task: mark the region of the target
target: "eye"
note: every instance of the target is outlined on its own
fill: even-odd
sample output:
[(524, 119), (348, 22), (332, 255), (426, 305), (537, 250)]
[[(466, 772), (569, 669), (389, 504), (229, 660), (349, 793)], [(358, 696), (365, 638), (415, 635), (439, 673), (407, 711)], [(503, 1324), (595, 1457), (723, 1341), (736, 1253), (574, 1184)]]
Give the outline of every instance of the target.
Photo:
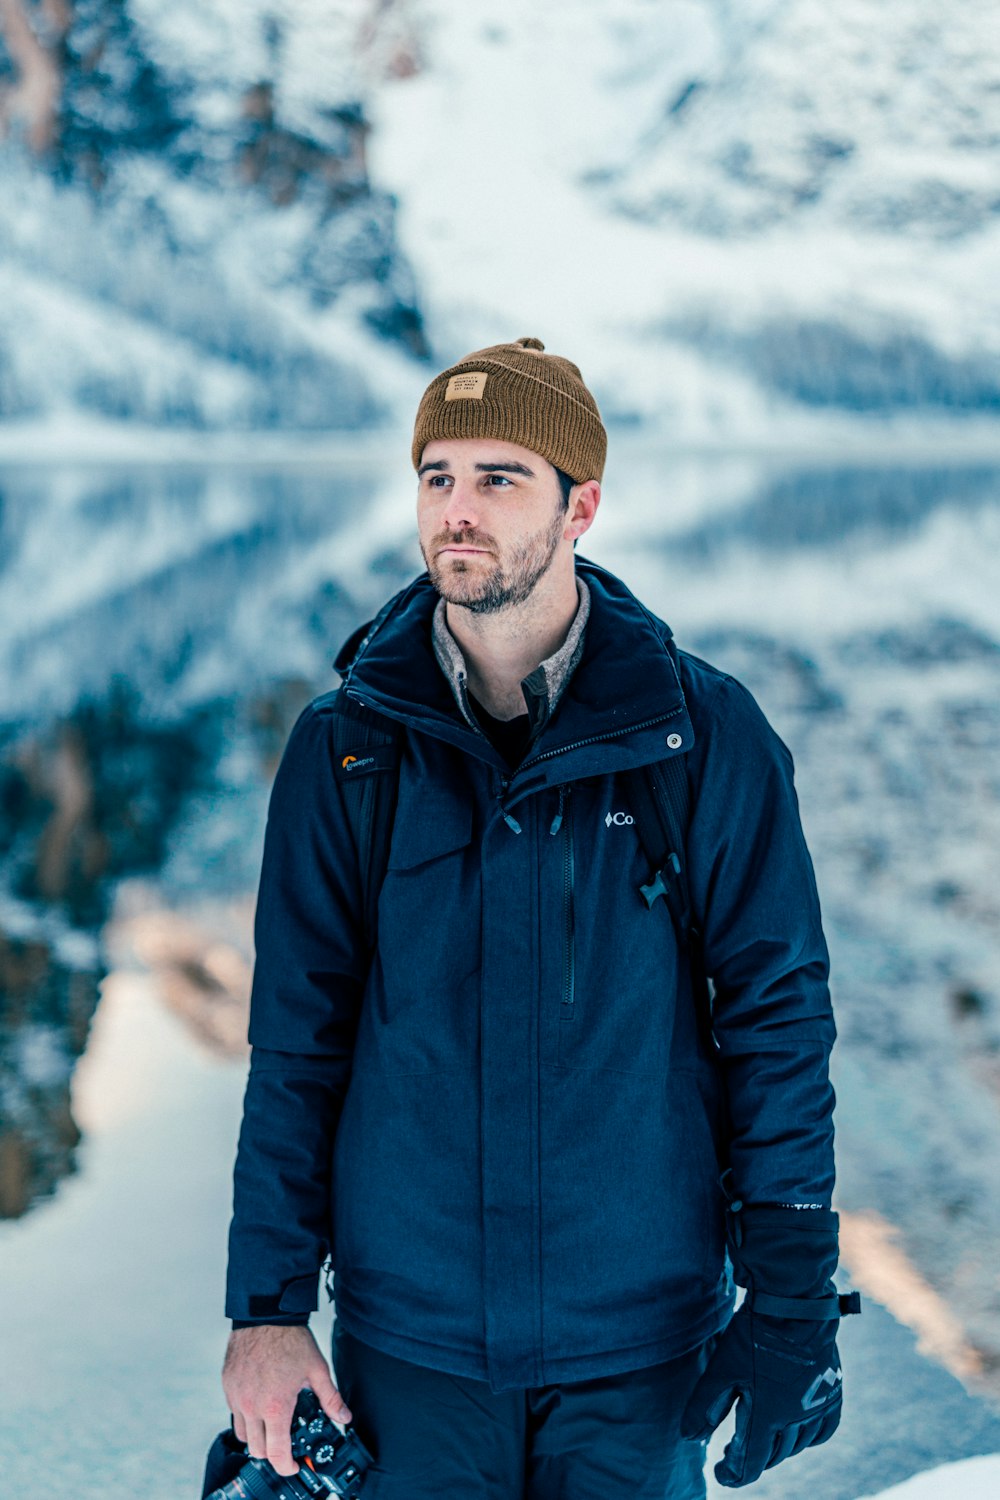
[(489, 484), (497, 484), (500, 486), (508, 486), (512, 483), (505, 475), (497, 473), (491, 473), (486, 476)]
[(442, 473), (433, 473), (428, 476), (428, 483), (430, 487), (437, 488), (442, 487), (449, 482), (450, 476)]

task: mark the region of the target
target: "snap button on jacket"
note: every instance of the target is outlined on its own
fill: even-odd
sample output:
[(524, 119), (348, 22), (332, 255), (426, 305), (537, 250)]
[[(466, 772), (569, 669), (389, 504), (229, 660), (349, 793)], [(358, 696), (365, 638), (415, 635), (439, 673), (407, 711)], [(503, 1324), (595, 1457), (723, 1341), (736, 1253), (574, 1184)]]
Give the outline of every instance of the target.
[[(460, 714), (431, 646), (431, 617), (438, 597), (425, 573), (397, 595), (337, 658), (347, 693), (403, 728), (397, 809), (371, 962), (365, 948), (358, 860), (332, 764), (330, 693), (308, 704), (293, 728), (271, 794), (256, 918), (250, 1068), (235, 1176), (227, 1315), (268, 1322), (301, 1316), (303, 1278), (315, 1292), (319, 1265), (330, 1256), (338, 1320), (355, 1337), (402, 1359), (489, 1381), (496, 1391), (636, 1369), (684, 1354), (727, 1322), (734, 1292), (724, 1244), (723, 1167), (746, 1202), (829, 1202), (833, 1179), (828, 962), (813, 871), (801, 828), (789, 752), (741, 684), (691, 655), (667, 650), (670, 631), (611, 572), (577, 558), (592, 597), (583, 653), (554, 711), (515, 772)], [(684, 753), (692, 786), (687, 867), (713, 989), (715, 1051), (700, 1037), (687, 964), (662, 901), (648, 910), (637, 888), (649, 878), (621, 773)]]

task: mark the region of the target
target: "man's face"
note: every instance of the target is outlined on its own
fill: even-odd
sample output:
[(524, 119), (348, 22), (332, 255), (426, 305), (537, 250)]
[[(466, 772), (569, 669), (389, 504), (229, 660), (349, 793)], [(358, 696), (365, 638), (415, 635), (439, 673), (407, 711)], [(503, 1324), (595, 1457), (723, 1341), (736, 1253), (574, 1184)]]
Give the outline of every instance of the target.
[(525, 602), (552, 563), (561, 544), (573, 548), (556, 468), (545, 459), (518, 444), (480, 439), (442, 439), (426, 444), (418, 472), (418, 531), (421, 550), (433, 585), (442, 597), (475, 613), (490, 613)]

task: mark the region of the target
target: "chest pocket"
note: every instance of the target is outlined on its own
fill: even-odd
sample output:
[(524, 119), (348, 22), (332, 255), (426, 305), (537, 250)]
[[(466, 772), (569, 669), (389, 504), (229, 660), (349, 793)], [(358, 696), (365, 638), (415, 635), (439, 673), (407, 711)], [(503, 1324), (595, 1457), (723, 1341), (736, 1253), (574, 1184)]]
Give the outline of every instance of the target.
[(379, 896), (377, 953), (371, 980), (371, 1022), (383, 1072), (426, 1073), (471, 1068), (477, 1065), (479, 1033), (479, 973), (481, 953), (481, 899), (475, 797), (466, 772), (458, 757), (437, 744), (432, 767), (419, 746), (406, 746), (400, 769), (399, 796), (385, 879)]
[(565, 800), (564, 817), (553, 843), (560, 847), (549, 878), (560, 894), (550, 930), (559, 936), (544, 1024), (550, 1038), (548, 1054), (558, 1067), (662, 1076), (667, 1062), (674, 1025), (680, 961), (674, 929), (664, 908), (648, 911), (639, 893), (640, 882), (648, 878), (648, 866), (626, 797), (616, 777), (608, 776), (591, 783), (579, 782)]
[(472, 838), (474, 815), (474, 797), (467, 775), (460, 762), (453, 767), (455, 774), (447, 778), (442, 777), (437, 766), (432, 772), (422, 756), (406, 750), (400, 768), (399, 795), (388, 860), (388, 870), (393, 871), (412, 870), (468, 845)]

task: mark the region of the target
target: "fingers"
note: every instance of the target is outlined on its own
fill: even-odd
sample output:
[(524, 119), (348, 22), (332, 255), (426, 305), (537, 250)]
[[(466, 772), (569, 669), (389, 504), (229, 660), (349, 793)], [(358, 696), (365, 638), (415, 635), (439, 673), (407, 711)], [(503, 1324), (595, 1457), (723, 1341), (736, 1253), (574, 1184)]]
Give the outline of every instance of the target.
[(251, 1457), (262, 1459), (267, 1458), (267, 1447), (264, 1423), (262, 1418), (252, 1417), (245, 1422), (245, 1436), (243, 1440), (247, 1443), (248, 1451)]
[(752, 1402), (746, 1392), (741, 1392), (737, 1407), (734, 1433), (724, 1450), (723, 1456), (713, 1471), (718, 1482), (727, 1487), (739, 1487), (756, 1479), (764, 1466), (763, 1457), (758, 1467), (754, 1465), (750, 1448)]
[(276, 1401), (267, 1405), (264, 1410), (264, 1425), (266, 1437), (266, 1449), (265, 1456), (279, 1475), (290, 1476), (298, 1473), (298, 1466), (292, 1456), (291, 1448), (290, 1431), (293, 1408)]
[(333, 1381), (325, 1361), (321, 1357), (309, 1371), (309, 1385), (327, 1416), (336, 1423), (343, 1424), (350, 1422), (352, 1414)]
[(287, 1477), (298, 1472), (298, 1465), (292, 1460), (290, 1441), (290, 1423), (291, 1413), (280, 1410), (275, 1403), (262, 1416), (248, 1416), (246, 1423), (248, 1452), (252, 1458), (268, 1460), (279, 1474)]
[(836, 1430), (840, 1417), (840, 1402), (835, 1409), (798, 1424), (794, 1424), (776, 1436), (767, 1466), (771, 1467), (811, 1446), (816, 1446), (828, 1440)]
[(815, 1446), (828, 1440), (837, 1428), (840, 1416), (839, 1403), (836, 1410), (800, 1423), (793, 1423), (775, 1433), (764, 1434), (769, 1446), (766, 1454), (751, 1432), (750, 1414), (744, 1416), (748, 1403), (744, 1397), (737, 1408), (735, 1432), (714, 1472), (718, 1482), (725, 1487), (741, 1487), (755, 1482), (765, 1469), (771, 1468), (811, 1446)]
[(824, 1443), (832, 1437), (839, 1425), (841, 1414), (842, 1404), (838, 1403), (834, 1410), (823, 1416), (819, 1432), (812, 1441), (813, 1446)]
[(766, 1468), (772, 1467), (799, 1451), (811, 1441), (810, 1433), (815, 1430), (814, 1423), (794, 1424), (775, 1435)]
[(263, 1325), (232, 1331), (223, 1371), (223, 1385), (234, 1419), (234, 1431), (247, 1445), (251, 1457), (268, 1460), (279, 1475), (290, 1476), (299, 1472), (291, 1451), (291, 1423), (299, 1392), (306, 1385), (320, 1384), (328, 1394), (333, 1391), (330, 1375), (313, 1336), (304, 1325)]

